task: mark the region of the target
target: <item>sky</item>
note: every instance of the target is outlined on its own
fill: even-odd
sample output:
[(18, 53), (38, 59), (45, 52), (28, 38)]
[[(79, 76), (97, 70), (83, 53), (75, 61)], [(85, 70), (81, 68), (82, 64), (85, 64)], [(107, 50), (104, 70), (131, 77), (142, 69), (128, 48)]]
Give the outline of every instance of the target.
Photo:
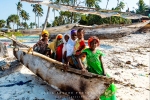
[[(19, 3), (19, 0), (1, 0), (0, 5), (0, 21), (1, 19), (5, 20), (7, 19), (9, 15), (13, 14), (17, 14), (17, 9), (16, 5), (18, 1)], [(35, 22), (35, 15), (32, 11), (33, 8), (32, 8), (30, 3), (24, 2), (22, 2), (23, 6), (23, 10), (27, 11), (29, 13), (30, 19), (31, 20), (27, 21), (28, 25), (30, 22)], [(140, 0), (122, 0), (125, 4), (125, 8), (121, 11), (127, 11), (125, 10), (129, 7), (130, 10), (133, 10), (137, 8), (137, 2)], [(39, 20), (40, 27), (44, 22), (46, 17), (47, 9), (48, 7), (44, 5), (42, 7), (44, 12), (43, 17), (40, 17), (40, 22)], [(109, 0), (109, 3), (107, 8), (110, 9), (113, 7), (116, 7), (117, 3), (117, 0)], [(101, 0), (100, 6), (103, 10), (104, 9), (106, 8), (107, 0)], [(52, 23), (52, 22), (54, 19), (54, 14), (51, 9), (49, 17), (48, 22)], [(145, 4), (146, 4), (150, 6), (150, 0), (144, 0)], [(58, 16), (58, 12), (56, 12), (56, 16)]]

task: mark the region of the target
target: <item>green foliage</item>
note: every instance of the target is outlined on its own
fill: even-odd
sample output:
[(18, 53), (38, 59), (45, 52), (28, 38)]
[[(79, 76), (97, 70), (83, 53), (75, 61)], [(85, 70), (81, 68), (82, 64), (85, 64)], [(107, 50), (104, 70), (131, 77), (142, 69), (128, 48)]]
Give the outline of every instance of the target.
[(12, 34), (16, 36), (22, 36), (24, 35), (20, 32), (7, 32), (9, 33), (5, 33), (7, 34), (5, 35), (12, 36)]
[[(74, 23), (78, 22), (78, 21), (80, 18), (80, 14), (76, 13), (71, 13), (72, 12), (66, 11), (64, 12), (62, 11), (61, 10), (59, 14), (61, 15), (56, 17), (55, 18), (52, 24), (53, 28), (54, 26), (58, 26), (66, 24)], [(73, 18), (72, 15), (72, 14), (73, 14)]]
[(33, 10), (32, 10), (35, 14), (35, 24), (36, 22), (36, 15), (38, 18), (38, 28), (39, 26), (39, 17), (42, 17), (44, 13), (41, 5), (37, 4), (33, 4), (31, 5), (33, 8)]
[(81, 19), (79, 22), (80, 24), (85, 25), (91, 25), (98, 24), (96, 25), (107, 24), (130, 24), (131, 22), (131, 20), (122, 18), (120, 17), (114, 16), (107, 18), (101, 18), (100, 16), (96, 15), (83, 15), (82, 14)]
[(36, 5), (36, 10), (37, 16), (42, 17), (44, 13), (41, 5)]
[(29, 27), (30, 25), (31, 30), (36, 24), (34, 22), (30, 22)]
[(24, 28), (24, 29), (28, 29), (29, 27), (27, 23), (25, 22), (23, 22), (22, 25)]
[(6, 22), (5, 20), (0, 20), (0, 28), (4, 27)]
[(19, 2), (15, 5), (17, 6), (17, 10), (20, 11), (22, 10), (22, 4), (23, 3)]
[[(17, 36), (25, 36), (20, 32), (9, 32), (5, 34), (9, 37), (11, 37), (12, 35)], [(0, 37), (4, 37), (2, 36), (0, 36)]]
[(47, 23), (47, 26), (45, 27), (51, 27), (51, 25), (48, 21)]
[(19, 16), (14, 14), (10, 15), (7, 19), (7, 26), (10, 26), (10, 23), (13, 23), (13, 30), (14, 28), (14, 24), (17, 24), (19, 21)]
[(116, 10), (121, 11), (122, 8), (123, 10), (125, 6), (124, 2), (121, 1), (117, 6), (116, 8), (112, 8), (112, 10)]
[(138, 9), (136, 9), (136, 13), (139, 14), (140, 14), (148, 16), (148, 5), (145, 4), (143, 0), (138, 0), (140, 1), (136, 4), (138, 5)]
[[(48, 21), (47, 23), (47, 27), (46, 25), (47, 28), (52, 26)], [(45, 24), (42, 24), (42, 28), (44, 25)]]
[(29, 14), (29, 12), (28, 14), (25, 10), (21, 10), (20, 15), (22, 18), (22, 19), (26, 21), (29, 20), (29, 16), (30, 18)]
[(102, 1), (100, 0), (85, 0), (85, 4), (87, 7), (91, 7), (100, 8), (98, 4), (98, 3)]

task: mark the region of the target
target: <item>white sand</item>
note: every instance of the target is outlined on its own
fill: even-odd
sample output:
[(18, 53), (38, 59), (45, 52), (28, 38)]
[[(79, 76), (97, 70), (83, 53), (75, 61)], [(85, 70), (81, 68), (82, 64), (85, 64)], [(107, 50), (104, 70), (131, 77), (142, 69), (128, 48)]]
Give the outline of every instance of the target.
[[(132, 34), (129, 36), (118, 39), (110, 40), (101, 40), (101, 44), (106, 44), (114, 47), (115, 48), (105, 50), (101, 48), (100, 48), (106, 55), (107, 56), (103, 57), (103, 62), (107, 72), (113, 77), (126, 83), (136, 84), (134, 88), (127, 87), (117, 84), (116, 84), (118, 88), (117, 95), (118, 100), (150, 100), (150, 90), (149, 77), (150, 59), (150, 33), (146, 33), (148, 34)], [(131, 64), (126, 64), (127, 60), (131, 62)]]
[[(117, 96), (118, 100), (150, 100), (150, 96), (149, 98), (150, 92), (149, 76), (150, 58), (150, 33), (146, 33), (148, 34), (132, 34), (129, 36), (124, 37), (119, 39), (109, 40), (101, 40), (101, 44), (102, 46), (100, 49), (106, 54), (103, 58), (103, 62), (107, 72), (109, 75), (125, 83), (130, 83), (135, 85), (135, 87), (124, 86), (119, 84), (116, 84), (117, 88), (118, 88), (117, 92)], [(24, 81), (32, 80), (32, 82), (25, 84), (21, 86), (5, 87), (0, 87), (0, 100), (4, 100), (9, 99), (9, 100), (16, 99), (29, 98), (29, 100), (36, 99), (34, 98), (49, 100), (56, 100), (56, 97), (62, 97), (65, 99), (64, 95), (56, 95), (55, 91), (56, 91), (46, 84), (47, 85), (40, 85), (45, 83), (44, 82), (36, 76), (25, 67), (23, 67), (21, 71), (2, 78), (0, 78), (0, 86), (5, 84), (5, 85), (21, 81), (26, 82)], [(13, 55), (10, 49), (9, 52), (10, 56), (14, 56)], [(110, 45), (104, 49), (103, 45)], [(131, 62), (131, 64), (126, 64), (126, 62)]]

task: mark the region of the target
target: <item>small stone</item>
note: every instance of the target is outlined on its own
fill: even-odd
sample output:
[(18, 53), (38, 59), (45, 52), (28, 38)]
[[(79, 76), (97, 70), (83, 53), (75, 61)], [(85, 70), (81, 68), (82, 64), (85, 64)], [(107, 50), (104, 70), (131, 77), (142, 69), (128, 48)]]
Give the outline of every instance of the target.
[(113, 74), (117, 75), (121, 75), (120, 74), (119, 72), (117, 72)]
[(126, 64), (131, 64), (131, 61), (126, 61)]

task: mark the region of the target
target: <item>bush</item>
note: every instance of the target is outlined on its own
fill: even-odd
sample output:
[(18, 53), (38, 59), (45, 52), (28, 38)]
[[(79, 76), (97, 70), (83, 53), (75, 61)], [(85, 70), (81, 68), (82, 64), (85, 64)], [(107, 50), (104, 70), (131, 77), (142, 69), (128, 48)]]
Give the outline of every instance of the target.
[[(25, 36), (20, 32), (9, 32), (4, 34), (7, 35), (9, 37), (11, 37), (13, 33), (14, 36)], [(0, 37), (4, 37), (2, 36), (0, 36)]]

